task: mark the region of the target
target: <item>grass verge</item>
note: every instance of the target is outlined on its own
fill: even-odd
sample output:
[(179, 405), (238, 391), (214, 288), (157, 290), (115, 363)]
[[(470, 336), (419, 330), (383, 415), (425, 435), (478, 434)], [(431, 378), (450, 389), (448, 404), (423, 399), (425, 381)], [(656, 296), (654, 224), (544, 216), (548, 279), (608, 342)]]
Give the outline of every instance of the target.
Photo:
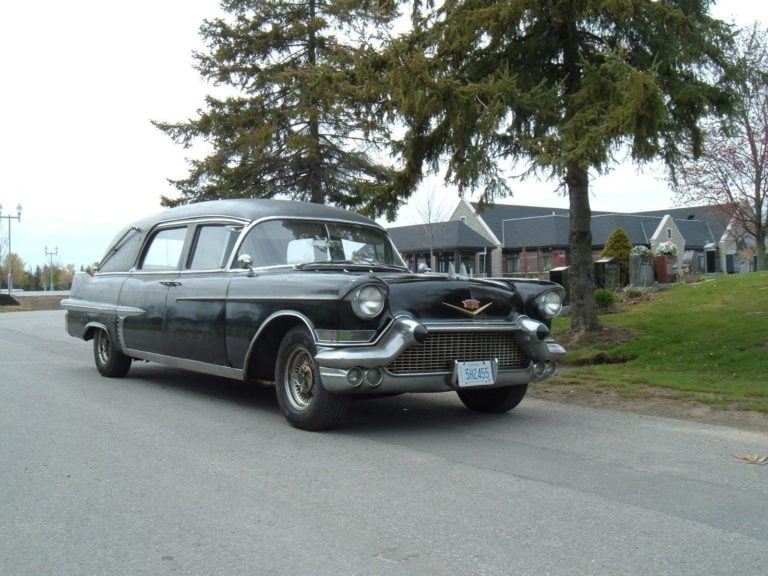
[(619, 304), (616, 311), (599, 317), (606, 329), (575, 338), (568, 332), (569, 318), (557, 318), (554, 327), (555, 337), (569, 349), (559, 378), (551, 379), (545, 386), (572, 386), (598, 394), (606, 391), (629, 398), (652, 395), (674, 399), (692, 400), (722, 409), (750, 410), (768, 413), (768, 272), (713, 277), (697, 284), (681, 284), (664, 291), (648, 294), (639, 299)]

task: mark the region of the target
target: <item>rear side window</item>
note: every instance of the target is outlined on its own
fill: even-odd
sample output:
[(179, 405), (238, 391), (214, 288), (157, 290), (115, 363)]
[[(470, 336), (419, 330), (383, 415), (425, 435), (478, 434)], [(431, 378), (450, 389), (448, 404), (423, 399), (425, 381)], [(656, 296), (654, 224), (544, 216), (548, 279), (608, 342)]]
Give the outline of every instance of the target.
[(225, 267), (242, 227), (229, 225), (204, 225), (198, 227), (194, 246), (189, 263), (189, 270), (211, 270)]
[(161, 229), (153, 235), (143, 257), (139, 269), (146, 271), (157, 271), (178, 269), (187, 231), (186, 227)]
[(104, 257), (98, 269), (99, 272), (128, 272), (134, 265), (142, 236), (138, 228), (130, 227), (123, 231), (113, 242), (108, 252)]

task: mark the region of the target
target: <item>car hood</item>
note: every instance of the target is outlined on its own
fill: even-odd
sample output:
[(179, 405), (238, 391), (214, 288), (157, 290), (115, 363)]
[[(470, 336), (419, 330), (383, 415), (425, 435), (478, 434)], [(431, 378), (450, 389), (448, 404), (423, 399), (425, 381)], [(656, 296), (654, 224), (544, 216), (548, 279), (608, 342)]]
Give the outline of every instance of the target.
[[(387, 286), (389, 313), (394, 316), (407, 314), (425, 322), (480, 321), (507, 320), (515, 311), (523, 313), (524, 303), (519, 294), (507, 284), (491, 280), (475, 278), (463, 278), (441, 274), (420, 274), (397, 272), (361, 272), (295, 271), (267, 274), (259, 279), (262, 296), (293, 299), (300, 298), (343, 298), (359, 286), (369, 283), (382, 283)], [(247, 283), (229, 295), (236, 296), (246, 289)]]
[(516, 311), (515, 294), (507, 287), (499, 283), (476, 279), (429, 274), (431, 275), (390, 275), (382, 278), (389, 287), (389, 302), (390, 312), (394, 315), (409, 314), (423, 321), (481, 321), (506, 320)]

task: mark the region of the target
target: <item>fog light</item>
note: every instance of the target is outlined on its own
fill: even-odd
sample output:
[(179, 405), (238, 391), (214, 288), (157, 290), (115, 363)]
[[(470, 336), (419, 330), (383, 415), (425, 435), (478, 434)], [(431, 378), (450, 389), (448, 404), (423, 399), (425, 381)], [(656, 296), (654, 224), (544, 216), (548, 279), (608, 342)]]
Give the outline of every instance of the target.
[(545, 377), (547, 371), (547, 367), (545, 363), (538, 362), (533, 364), (533, 369), (535, 377), (540, 379)]
[(381, 369), (377, 368), (372, 368), (367, 371), (365, 376), (366, 382), (369, 386), (373, 387), (377, 387), (382, 383), (383, 377), (383, 373)]
[(353, 387), (358, 387), (362, 383), (364, 376), (362, 369), (355, 367), (350, 369), (347, 373), (347, 380), (349, 384)]

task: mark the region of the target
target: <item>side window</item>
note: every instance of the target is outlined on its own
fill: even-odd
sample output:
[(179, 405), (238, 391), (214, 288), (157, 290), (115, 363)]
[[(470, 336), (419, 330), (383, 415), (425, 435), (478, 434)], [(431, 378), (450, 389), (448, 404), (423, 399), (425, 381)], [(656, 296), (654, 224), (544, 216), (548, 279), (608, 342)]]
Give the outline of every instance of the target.
[[(328, 244), (323, 223), (307, 221), (281, 221), (275, 220), (261, 223), (252, 228), (240, 247), (237, 257), (246, 254), (252, 258), (252, 267), (261, 267), (283, 265), (294, 262), (320, 260), (329, 260), (326, 248), (326, 255), (320, 256), (315, 255), (315, 248), (323, 244)], [(312, 254), (303, 259), (296, 256), (298, 247), (307, 242), (311, 245)]]
[(135, 261), (137, 253), (140, 247), (141, 236), (140, 232), (137, 228), (131, 227), (120, 234), (112, 244), (111, 248), (103, 258), (98, 270), (100, 272), (125, 272), (131, 269)]
[(186, 227), (162, 229), (154, 234), (146, 251), (141, 262), (140, 269), (145, 271), (166, 270), (178, 269), (181, 255), (187, 231)]
[(223, 268), (226, 264), (242, 227), (227, 225), (206, 225), (198, 227), (195, 244), (189, 265), (190, 270), (207, 270)]
[(339, 241), (343, 250), (343, 254), (338, 255), (338, 259), (350, 260), (356, 262), (381, 263), (395, 263), (396, 261), (392, 254), (391, 247), (384, 234), (371, 228), (347, 224), (341, 225), (329, 224), (331, 241)]

